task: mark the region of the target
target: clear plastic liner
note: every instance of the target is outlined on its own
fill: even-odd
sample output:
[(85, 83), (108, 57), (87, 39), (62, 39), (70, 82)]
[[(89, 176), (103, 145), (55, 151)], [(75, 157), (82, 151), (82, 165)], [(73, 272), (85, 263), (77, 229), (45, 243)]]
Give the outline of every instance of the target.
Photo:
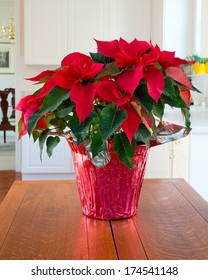
[(157, 137), (155, 138), (157, 139), (151, 139), (150, 142), (150, 147), (156, 146), (162, 144), (180, 139), (186, 136), (190, 133), (191, 129), (180, 125), (164, 121), (162, 123), (161, 121), (157, 127), (156, 132)]
[(104, 166), (108, 163), (110, 162), (111, 158), (109, 151), (108, 144), (108, 142), (105, 143), (105, 148), (101, 151), (99, 152), (97, 156), (93, 157), (91, 149), (91, 140), (86, 140), (82, 145), (84, 146), (89, 157), (93, 165), (98, 168), (102, 168)]

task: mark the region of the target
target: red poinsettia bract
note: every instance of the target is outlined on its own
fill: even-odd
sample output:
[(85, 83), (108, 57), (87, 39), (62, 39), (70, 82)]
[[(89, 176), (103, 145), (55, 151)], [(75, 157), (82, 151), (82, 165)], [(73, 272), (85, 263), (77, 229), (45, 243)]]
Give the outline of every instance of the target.
[[(28, 133), (28, 128), (27, 130), (28, 121), (29, 117), (31, 116), (42, 107), (43, 98), (39, 98), (39, 96), (35, 95), (28, 95), (21, 99), (17, 106), (14, 109), (22, 111), (21, 120), (22, 126), (19, 137), (20, 136), (21, 137)], [(41, 121), (40, 119), (39, 125), (40, 127), (47, 128), (47, 127), (43, 119)]]
[(102, 63), (97, 64), (92, 61), (91, 57), (80, 53), (72, 53), (65, 57), (62, 61), (62, 65), (63, 69), (58, 70), (54, 79), (55, 83), (60, 87), (70, 90), (70, 99), (76, 103), (76, 112), (78, 116), (80, 122), (84, 121), (88, 117), (92, 110), (93, 106), (94, 97), (96, 92), (95, 88), (95, 84), (89, 80), (93, 80), (96, 75), (100, 72), (103, 67)]
[(124, 40), (121, 37), (120, 40), (107, 42), (100, 41), (96, 40), (98, 48), (98, 52), (102, 53), (103, 55), (110, 56), (114, 59), (117, 64), (119, 68), (123, 68), (125, 71), (115, 77), (115, 79), (121, 89), (128, 92), (132, 95), (142, 79), (145, 79), (147, 83), (149, 89), (149, 93), (154, 100), (158, 102), (164, 88), (165, 83), (163, 74), (157, 67), (156, 65), (159, 55), (151, 45), (145, 41), (140, 41), (136, 39), (129, 43)]

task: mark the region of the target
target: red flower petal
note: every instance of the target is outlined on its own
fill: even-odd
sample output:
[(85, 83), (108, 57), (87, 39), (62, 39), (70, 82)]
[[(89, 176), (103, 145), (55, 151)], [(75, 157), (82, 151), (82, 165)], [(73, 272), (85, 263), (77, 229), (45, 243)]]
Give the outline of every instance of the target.
[(82, 75), (80, 72), (80, 68), (75, 65), (71, 65), (71, 66), (62, 70), (57, 71), (57, 74), (55, 78), (54, 79), (55, 82), (58, 86), (68, 90), (70, 90), (74, 84), (80, 80), (81, 80), (82, 76)]
[(189, 62), (183, 59), (176, 57), (175, 56), (175, 52), (163, 51), (161, 51), (160, 54), (159, 61), (158, 59), (159, 64), (164, 68), (162, 69), (166, 69), (166, 68), (171, 66), (178, 67), (183, 64), (192, 64), (192, 62)]
[(99, 52), (105, 56), (114, 58), (115, 56), (115, 54), (118, 50), (118, 40), (107, 41), (103, 41), (95, 40), (97, 44), (97, 46), (98, 52)]
[(120, 39), (119, 44), (119, 48), (114, 57), (117, 64), (119, 68), (130, 68), (139, 64), (141, 64), (141, 58), (144, 53), (148, 50), (150, 49), (150, 44), (145, 41), (139, 41), (136, 39), (129, 43), (121, 38)]
[(155, 66), (155, 65), (157, 61), (159, 56), (155, 48), (153, 47), (151, 47), (150, 51), (146, 53), (142, 56), (142, 61), (145, 66)]
[(179, 86), (180, 94), (180, 95), (183, 100), (188, 107), (190, 105), (190, 101), (191, 95), (190, 90), (180, 87)]
[(168, 67), (166, 70), (166, 72), (167, 76), (171, 77), (171, 78), (185, 86), (191, 89), (192, 87), (192, 85), (188, 79), (187, 75), (183, 72), (181, 68), (175, 67)]
[(129, 140), (131, 142), (133, 137), (137, 130), (140, 124), (140, 118), (138, 114), (134, 108), (128, 103), (121, 107), (122, 110), (125, 109), (128, 115), (127, 119), (125, 120), (124, 121), (121, 126)]
[(70, 92), (70, 99), (76, 103), (76, 112), (78, 116), (80, 123), (84, 121), (90, 114), (92, 110), (95, 93), (95, 89), (94, 84), (88, 84), (85, 86), (84, 86), (80, 83), (76, 83), (72, 88)]
[(24, 97), (20, 99), (20, 100), (17, 105), (16, 104), (15, 110), (24, 111), (26, 111), (28, 108), (27, 102), (31, 100), (32, 99), (34, 99), (34, 95), (28, 95)]
[(22, 125), (21, 130), (19, 134), (19, 136), (20, 138), (25, 135), (27, 134), (27, 124), (25, 122), (24, 112), (23, 112), (20, 119)]
[(90, 56), (77, 52), (75, 52), (70, 54), (69, 54), (63, 58), (62, 63), (61, 61), (61, 66), (68, 66), (72, 64), (78, 65), (78, 66), (82, 67), (86, 65), (88, 63), (92, 63), (92, 60)]
[(137, 65), (133, 70), (128, 70), (122, 73), (116, 77), (115, 78), (116, 81), (122, 90), (129, 92), (132, 96), (141, 79), (142, 77), (143, 79), (143, 68), (141, 65)]
[(150, 44), (148, 42), (144, 41), (142, 41), (135, 39), (129, 43), (125, 40), (121, 38), (120, 38), (119, 42), (119, 46), (120, 52), (125, 53), (132, 57), (139, 56), (143, 55), (149, 48), (150, 50)]
[(44, 116), (43, 116), (38, 120), (37, 125), (37, 126), (43, 129), (48, 129), (48, 127), (44, 119)]
[(41, 108), (43, 99), (41, 97), (40, 99), (38, 95), (30, 95), (23, 97), (19, 102), (15, 108), (15, 110), (17, 110), (22, 111), (21, 120), (22, 125), (22, 129), (20, 133), (20, 137), (21, 137), (27, 133), (27, 130), (28, 118), (37, 111)]
[(66, 67), (65, 68), (57, 71), (56, 77), (54, 79), (57, 85), (66, 89), (71, 89), (72, 86), (76, 83), (80, 81), (89, 80), (94, 78), (102, 69), (104, 64), (98, 63), (94, 63), (92, 59), (88, 56), (80, 53), (74, 53), (67, 55), (62, 61), (62, 66)]
[(45, 82), (45, 83), (38, 94), (38, 97), (41, 98), (45, 97), (51, 90), (55, 85), (56, 85), (54, 80), (52, 79), (49, 80)]
[(102, 100), (108, 102), (113, 102), (118, 105), (122, 105), (126, 103), (127, 102), (129, 97), (128, 96), (127, 94), (124, 95), (116, 84), (112, 81), (103, 81), (96, 84), (95, 83), (96, 91), (96, 95)]
[(27, 78), (27, 80), (33, 81), (44, 82), (52, 77), (56, 72), (57, 71), (51, 70), (47, 70), (42, 72), (36, 76), (31, 78)]
[(161, 95), (165, 85), (164, 77), (162, 73), (159, 69), (155, 68), (149, 68), (148, 71), (144, 72), (144, 77), (147, 82), (147, 87), (149, 95), (150, 95), (157, 103)]

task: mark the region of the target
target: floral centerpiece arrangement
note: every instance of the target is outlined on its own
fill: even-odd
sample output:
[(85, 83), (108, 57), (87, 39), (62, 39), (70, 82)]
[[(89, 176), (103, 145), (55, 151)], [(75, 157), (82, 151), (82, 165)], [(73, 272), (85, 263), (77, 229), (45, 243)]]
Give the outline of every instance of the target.
[(72, 139), (79, 145), (87, 142), (93, 159), (106, 147), (110, 141), (120, 161), (133, 170), (132, 160), (136, 145), (141, 144), (150, 145), (151, 140), (157, 140), (157, 126), (163, 119), (165, 104), (179, 108), (184, 116), (185, 127), (190, 128), (190, 115), (189, 111), (190, 91), (194, 89), (187, 76), (183, 71), (181, 66), (192, 63), (176, 57), (174, 52), (162, 51), (158, 46), (148, 42), (135, 39), (130, 43), (121, 38), (119, 40), (107, 41), (100, 41), (96, 40), (98, 52), (87, 55), (77, 52), (69, 54), (62, 60), (61, 65), (58, 69), (44, 71), (30, 80), (42, 84), (41, 88), (34, 93), (21, 99), (15, 109), (22, 112), (21, 118), (19, 122), (19, 133), (20, 137), (27, 134), (32, 135), (35, 142), (38, 138), (41, 152), (46, 142), (48, 155), (51, 156), (53, 150), (59, 142), (61, 135)]

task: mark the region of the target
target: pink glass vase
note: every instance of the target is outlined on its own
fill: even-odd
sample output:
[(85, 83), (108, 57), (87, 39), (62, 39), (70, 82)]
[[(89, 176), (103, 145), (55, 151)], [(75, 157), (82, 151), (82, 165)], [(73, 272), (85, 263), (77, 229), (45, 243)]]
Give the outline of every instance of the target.
[(85, 149), (82, 145), (77, 145), (68, 141), (71, 148), (78, 189), (83, 213), (88, 216), (93, 218), (105, 220), (118, 219), (131, 217), (137, 213), (138, 203), (146, 166), (149, 150), (147, 146), (137, 146), (133, 159), (134, 163), (134, 170), (130, 169), (121, 163), (111, 146), (109, 146), (109, 150), (111, 158), (110, 162), (102, 168), (97, 168), (93, 165), (88, 156)]

